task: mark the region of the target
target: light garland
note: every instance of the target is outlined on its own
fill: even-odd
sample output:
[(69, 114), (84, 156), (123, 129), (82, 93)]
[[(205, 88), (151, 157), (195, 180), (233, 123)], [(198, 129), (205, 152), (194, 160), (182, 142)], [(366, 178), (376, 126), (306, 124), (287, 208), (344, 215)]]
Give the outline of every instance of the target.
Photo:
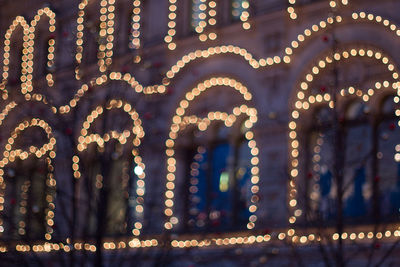
[[(46, 160), (49, 172), (48, 172), (46, 180), (46, 185), (50, 191), (46, 195), (47, 206), (46, 221), (46, 228), (45, 239), (50, 240), (53, 232), (54, 218), (55, 214), (54, 213), (55, 207), (54, 200), (56, 183), (53, 172), (54, 168), (52, 165), (52, 161), (56, 156), (55, 148), (56, 140), (53, 135), (51, 127), (43, 120), (34, 118), (30, 121), (25, 121), (21, 123), (15, 128), (10, 137), (3, 153), (3, 158), (0, 162), (0, 230), (0, 237), (5, 230), (3, 226), (3, 220), (1, 214), (4, 209), (4, 201), (6, 185), (4, 177), (4, 167), (13, 162), (18, 158), (25, 161), (29, 156), (34, 155), (39, 159), (47, 155)], [(20, 149), (13, 149), (13, 145), (20, 134), (29, 127), (37, 127), (42, 128), (45, 132), (49, 141), (41, 147), (30, 146), (29, 150), (25, 151)], [(19, 228), (23, 230), (25, 224)]]
[(141, 1), (139, 0), (133, 0), (133, 9), (131, 26), (132, 28), (130, 48), (139, 49), (141, 44), (140, 41), (140, 35), (141, 35), (140, 31), (141, 23), (140, 25), (141, 16), (140, 18), (141, 8)]
[[(327, 93), (324, 94), (310, 95), (307, 99), (305, 94), (309, 88), (309, 84), (314, 80), (314, 76), (318, 75), (320, 71), (328, 65), (341, 60), (348, 59), (352, 57), (364, 57), (373, 59), (385, 65), (394, 80), (398, 80), (399, 76), (392, 61), (380, 51), (375, 51), (371, 49), (353, 49), (355, 48), (341, 51), (334, 54), (332, 58), (328, 56), (325, 59), (319, 60), (317, 65), (315, 65), (311, 68), (311, 72), (305, 75), (305, 81), (300, 83), (300, 89), (297, 94), (297, 100), (294, 105), (294, 109), (291, 114), (292, 119), (289, 123), (289, 129), (290, 147), (289, 152), (291, 160), (290, 174), (291, 178), (289, 185), (289, 193), (288, 202), (290, 210), (289, 223), (294, 224), (298, 218), (303, 214), (302, 210), (298, 207), (297, 194), (297, 186), (296, 181), (299, 174), (299, 159), (300, 155), (298, 134), (296, 121), (300, 118), (301, 110), (308, 110), (313, 104), (325, 102), (332, 108), (334, 104), (332, 100), (331, 95)], [(391, 87), (398, 91), (398, 95), (400, 95), (400, 82), (395, 82), (391, 84), (387, 81), (381, 82), (383, 83), (378, 82), (375, 84), (376, 88), (374, 89), (370, 88), (365, 94), (362, 90), (357, 90), (353, 87), (349, 87), (348, 89), (341, 89), (339, 93), (343, 97), (347, 94), (353, 94), (367, 102), (374, 93), (374, 91), (379, 90), (383, 84), (385, 88)], [(400, 114), (397, 110), (395, 115), (399, 116)]]
[(9, 77), (9, 69), (11, 50), (11, 44), (12, 38), (14, 31), (18, 28), (16, 27), (21, 26), (23, 31), (24, 36), (28, 36), (30, 31), (30, 28), (28, 24), (25, 19), (21, 16), (17, 16), (9, 27), (4, 37), (4, 41), (3, 66), (2, 83), (0, 84), (0, 88), (3, 92), (2, 97), (5, 101), (8, 97), (8, 92), (6, 89), (7, 82)]
[[(296, 0), (288, 0), (289, 8), (288, 6), (287, 11), (288, 13), (290, 18), (293, 20), (297, 19), (298, 17), (297, 13), (294, 7), (296, 3)], [(329, 6), (332, 8), (336, 8), (338, 5), (339, 0), (329, 0)], [(346, 6), (349, 4), (349, 0), (342, 0), (340, 1), (342, 5)]]
[(59, 112), (63, 114), (71, 112), (71, 108), (74, 108), (80, 100), (90, 88), (96, 86), (100, 86), (104, 84), (110, 80), (115, 81), (120, 81), (125, 82), (131, 86), (135, 91), (137, 93), (149, 94), (153, 94), (160, 93), (160, 94), (165, 93), (166, 89), (165, 85), (148, 86), (144, 87), (137, 81), (135, 79), (131, 74), (127, 73), (123, 74), (120, 72), (111, 72), (108, 76), (104, 74), (99, 77), (93, 79), (87, 84), (83, 84), (79, 90), (78, 90), (73, 99), (69, 101), (69, 104), (60, 107)]
[[(192, 0), (192, 5), (196, 5), (196, 10), (192, 10), (193, 14), (192, 21), (197, 24), (192, 25), (195, 31), (198, 35), (198, 37), (201, 42), (205, 42), (207, 40), (216, 40), (218, 36), (214, 29), (217, 24), (217, 1), (213, 0)], [(164, 40), (167, 45), (169, 50), (175, 50), (177, 46), (176, 42), (174, 39), (176, 35), (176, 29), (177, 21), (176, 23), (178, 4), (179, 6), (178, 0), (169, 0), (169, 11), (168, 20), (169, 18), (168, 27), (169, 29), (167, 34), (164, 39)], [(248, 23), (249, 15), (248, 9), (250, 5), (248, 1), (238, 1), (241, 3), (237, 3), (243, 8), (240, 13), (240, 20), (242, 21), (242, 25), (243, 29), (248, 30), (251, 26), (249, 22)], [(205, 31), (209, 28), (211, 28), (211, 31), (207, 33)]]
[[(104, 147), (105, 144), (111, 140), (117, 140), (120, 144), (125, 145), (132, 134), (132, 149), (131, 153), (134, 159), (135, 164), (141, 168), (141, 173), (135, 173), (138, 178), (136, 182), (136, 196), (137, 194), (135, 210), (141, 219), (143, 216), (144, 206), (143, 206), (145, 190), (145, 166), (139, 154), (138, 148), (141, 144), (141, 140), (144, 136), (144, 133), (138, 113), (133, 109), (131, 105), (120, 100), (113, 99), (107, 103), (105, 108), (108, 110), (119, 109), (129, 115), (133, 124), (131, 130), (125, 130), (122, 132), (110, 131), (101, 136), (98, 134), (89, 134), (89, 131), (93, 122), (101, 116), (104, 112), (103, 106), (97, 106), (87, 117), (83, 123), (78, 142), (77, 148), (80, 153), (86, 150), (89, 144), (95, 143), (100, 147)], [(82, 175), (80, 169), (80, 157), (76, 154), (72, 159), (72, 165), (73, 175), (75, 179), (80, 179)], [(138, 219), (133, 225), (131, 231), (134, 236), (139, 236), (142, 228), (142, 223)], [(129, 195), (129, 191), (125, 193)]]
[[(26, 100), (30, 100), (32, 96), (31, 95), (33, 88), (34, 56), (35, 33), (37, 24), (39, 23), (43, 15), (46, 15), (49, 19), (49, 32), (52, 33), (56, 30), (55, 23), (55, 13), (47, 7), (43, 9), (39, 9), (33, 20), (30, 22), (29, 32), (26, 41), (24, 37), (24, 48), (23, 53), (22, 60), (21, 91), (22, 94), (25, 95)], [(54, 63), (55, 43), (55, 39), (51, 37), (48, 41), (48, 45), (47, 66), (52, 67)], [(54, 84), (53, 75), (49, 72), (46, 76), (47, 83), (51, 88)]]
[[(180, 105), (176, 110), (176, 114), (172, 120), (171, 130), (169, 134), (169, 138), (166, 142), (166, 150), (168, 169), (165, 197), (166, 196), (164, 213), (168, 219), (164, 226), (167, 229), (172, 229), (174, 224), (178, 223), (179, 219), (173, 215), (175, 179), (176, 163), (174, 146), (179, 132), (188, 124), (197, 124), (200, 131), (205, 131), (212, 120), (219, 120), (223, 121), (227, 127), (231, 127), (237, 116), (243, 113), (247, 114), (250, 118), (245, 123), (246, 128), (250, 129), (257, 120), (257, 111), (244, 105), (234, 109), (232, 114), (228, 114), (219, 112), (210, 112), (206, 118), (202, 119), (192, 116), (184, 116), (192, 101), (206, 90), (216, 86), (226, 86), (232, 88), (241, 94), (245, 101), (250, 101), (252, 96), (248, 89), (240, 83), (233, 79), (226, 77), (214, 77), (200, 83), (190, 92), (186, 93), (185, 99), (180, 101)], [(253, 167), (251, 171), (253, 187), (252, 189), (253, 195), (257, 193), (259, 189), (257, 185), (259, 178), (259, 168), (257, 167), (259, 160), (257, 156), (258, 152), (253, 132), (248, 131), (245, 136), (249, 142), (248, 144), (253, 157), (251, 161)], [(254, 228), (254, 223), (257, 218), (254, 214), (249, 217), (248, 229)], [(250, 205), (249, 210), (252, 214), (257, 210), (257, 205)]]

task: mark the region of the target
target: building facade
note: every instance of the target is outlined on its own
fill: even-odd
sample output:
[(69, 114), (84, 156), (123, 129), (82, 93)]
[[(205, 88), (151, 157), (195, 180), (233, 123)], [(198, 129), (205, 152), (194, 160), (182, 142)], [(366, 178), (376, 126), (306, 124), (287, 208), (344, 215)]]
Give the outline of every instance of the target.
[(30, 263), (35, 256), (57, 263), (54, 254), (69, 260), (76, 256), (72, 266), (84, 258), (91, 262), (114, 266), (113, 254), (126, 253), (121, 261), (128, 266), (132, 260), (147, 264), (179, 266), (252, 265), (288, 266), (335, 263), (364, 266), (369, 262), (393, 266), (399, 262), (395, 245), (399, 237), (400, 184), (399, 81), (398, 71), (400, 35), (399, 2), (394, 0), (371, 1), (351, 0), (332, 1), (278, 0), (146, 0), (14, 1), (2, 0), (0, 4), (0, 30), (2, 38), (0, 131), (0, 256), (15, 265), (17, 255), (23, 255)]

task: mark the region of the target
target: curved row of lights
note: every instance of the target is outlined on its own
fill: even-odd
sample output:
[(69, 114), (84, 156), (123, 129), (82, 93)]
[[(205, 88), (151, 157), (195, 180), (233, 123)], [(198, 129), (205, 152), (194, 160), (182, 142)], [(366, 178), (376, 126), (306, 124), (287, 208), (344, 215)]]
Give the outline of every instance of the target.
[[(5, 175), (4, 168), (13, 162), (18, 158), (25, 161), (29, 156), (34, 155), (39, 159), (46, 156), (45, 160), (47, 164), (48, 171), (46, 179), (46, 184), (47, 188), (45, 197), (47, 204), (45, 221), (46, 219), (46, 228), (45, 239), (50, 240), (53, 232), (55, 209), (54, 199), (55, 195), (56, 181), (53, 174), (54, 168), (52, 165), (52, 161), (56, 156), (55, 148), (56, 140), (53, 135), (51, 127), (43, 120), (36, 118), (31, 119), (33, 120), (21, 122), (14, 130), (8, 140), (3, 153), (3, 157), (0, 163), (0, 237), (5, 231), (9, 231), (8, 229), (4, 229), (3, 224), (3, 219), (2, 214), (4, 210), (6, 183), (4, 176)], [(49, 141), (41, 147), (30, 146), (28, 151), (24, 151), (20, 149), (13, 149), (14, 142), (22, 132), (31, 127), (38, 127), (44, 130)], [(20, 235), (24, 235), (26, 224), (30, 222), (20, 221), (18, 231)]]
[[(289, 8), (288, 6), (287, 11), (288, 13), (290, 18), (294, 20), (298, 18), (298, 16), (294, 6), (295, 6), (296, 2), (296, 0), (288, 0)], [(337, 8), (339, 4), (340, 3), (344, 5), (345, 6), (349, 4), (349, 0), (329, 0), (329, 6), (332, 8)]]
[[(175, 124), (172, 126), (174, 130), (177, 130), (176, 134), (176, 138), (172, 138), (168, 140), (174, 140), (178, 137), (178, 133), (184, 129), (188, 125), (196, 125), (200, 131), (206, 131), (212, 121), (223, 121), (226, 127), (232, 127), (238, 116), (242, 114), (249, 116), (249, 119), (245, 121), (245, 127), (250, 130), (257, 119), (257, 113), (255, 109), (247, 107), (246, 105), (242, 105), (242, 106), (234, 108), (232, 113), (228, 114), (224, 112), (209, 112), (206, 118), (200, 118), (194, 115), (183, 117), (182, 121), (179, 125)], [(259, 160), (258, 156), (259, 150), (254, 139), (254, 132), (247, 130), (245, 136), (248, 141), (247, 143), (252, 155), (251, 162), (252, 166), (251, 170), (252, 176), (251, 180), (252, 184), (251, 190), (252, 194), (251, 201), (252, 204), (248, 207), (250, 214), (247, 229), (252, 229), (254, 228), (257, 217), (255, 213), (257, 209), (258, 198), (256, 194), (259, 192), (259, 186), (257, 185), (259, 181), (259, 171), (258, 164)], [(172, 229), (174, 224), (178, 224), (179, 220), (177, 217), (173, 217), (174, 196), (175, 180), (176, 160), (172, 155), (167, 159), (168, 165), (168, 170), (165, 196), (166, 196), (164, 213), (169, 219), (164, 226), (167, 229)], [(171, 155), (174, 151), (173, 143), (167, 141), (167, 150)], [(174, 127), (178, 125), (178, 129)]]
[[(94, 122), (104, 113), (104, 109), (102, 106), (98, 106), (88, 115), (83, 123), (78, 140), (77, 148), (79, 152), (83, 153), (91, 143), (95, 143), (100, 147), (104, 147), (104, 144), (112, 140), (117, 140), (120, 144), (125, 145), (130, 137), (132, 140), (132, 147), (131, 154), (136, 165), (134, 171), (138, 178), (136, 182), (136, 203), (135, 210), (139, 218), (143, 217), (144, 206), (143, 208), (145, 189), (145, 165), (142, 161), (138, 149), (145, 134), (141, 124), (142, 124), (138, 113), (134, 110), (130, 104), (120, 100), (113, 99), (108, 102), (105, 107), (107, 110), (118, 109), (129, 115), (132, 121), (132, 128), (121, 132), (113, 131), (108, 132), (101, 136), (98, 134), (93, 134), (89, 133)], [(80, 159), (79, 155), (74, 155), (72, 159), (72, 166), (73, 176), (77, 179), (81, 178), (80, 165)], [(139, 236), (142, 228), (142, 224), (140, 221), (136, 221), (133, 225), (131, 231), (134, 236)], [(125, 194), (129, 195), (127, 188)]]

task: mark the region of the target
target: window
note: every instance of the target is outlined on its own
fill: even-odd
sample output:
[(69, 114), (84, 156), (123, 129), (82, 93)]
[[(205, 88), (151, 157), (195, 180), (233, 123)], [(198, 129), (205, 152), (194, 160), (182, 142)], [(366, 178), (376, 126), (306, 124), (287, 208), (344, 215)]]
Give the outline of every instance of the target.
[(243, 19), (248, 17), (248, 13), (247, 11), (249, 7), (249, 2), (246, 0), (231, 0), (231, 16), (233, 21), (239, 21), (243, 20), (244, 21)]
[(132, 160), (124, 154), (123, 147), (117, 142), (111, 142), (106, 144), (104, 148), (98, 148), (96, 144), (92, 144), (85, 154), (84, 164), (86, 177), (85, 182), (85, 191), (89, 201), (90, 209), (87, 210), (88, 214), (88, 219), (86, 232), (95, 235), (96, 231), (100, 229), (107, 236), (120, 236), (128, 233), (128, 221), (131, 222), (132, 209), (129, 205), (129, 197), (133, 190), (133, 186), (130, 182), (130, 176), (133, 176)]
[[(51, 240), (53, 232), (55, 209), (55, 190), (56, 182), (54, 178), (52, 160), (55, 155), (54, 151), (47, 153), (41, 151), (53, 149), (56, 141), (52, 134), (50, 126), (46, 122), (36, 119), (29, 121), (24, 121), (19, 124), (11, 134), (10, 141), (12, 145), (9, 151), (10, 155), (8, 163), (0, 169), (0, 238), (7, 241), (16, 240), (28, 241)], [(43, 140), (50, 141), (41, 146), (37, 144), (44, 144)]]
[(16, 161), (14, 166), (10, 166), (5, 169), (5, 176), (6, 188), (5, 192), (4, 217), (3, 215), (5, 229), (4, 234), (4, 239), (27, 240), (38, 240), (44, 238), (46, 231), (46, 217), (45, 212), (47, 207), (46, 196), (46, 192), (47, 188), (46, 183), (48, 168), (45, 160), (39, 160), (32, 158), (23, 161), (19, 159)]
[(315, 221), (319, 216), (325, 220), (334, 216), (334, 191), (332, 178), (333, 162), (333, 146), (332, 142), (334, 132), (332, 128), (333, 123), (332, 112), (328, 107), (323, 107), (316, 111), (313, 119), (316, 123), (312, 126), (309, 143), (309, 151), (310, 157), (311, 173), (309, 174), (307, 194), (310, 198), (309, 205), (311, 219)]
[(380, 116), (378, 127), (377, 141), (378, 149), (377, 155), (378, 163), (378, 175), (375, 182), (379, 182), (379, 197), (381, 216), (389, 220), (398, 219), (400, 210), (400, 160), (395, 156), (400, 150), (400, 130), (397, 124), (397, 120), (395, 114), (396, 109), (394, 104), (393, 95), (385, 99), (381, 105)]
[(74, 176), (78, 178), (82, 176), (79, 186), (80, 193), (79, 218), (79, 225), (84, 225), (82, 235), (87, 236), (103, 235), (110, 237), (133, 235), (138, 236), (142, 227), (144, 196), (145, 192), (144, 171), (145, 167), (139, 154), (138, 147), (144, 134), (138, 114), (129, 104), (122, 101), (113, 99), (102, 106), (98, 106), (87, 116), (87, 120), (83, 124), (81, 132), (85, 135), (79, 138), (77, 148), (82, 153), (73, 157)]
[[(387, 97), (381, 106), (380, 111), (375, 114), (371, 114), (371, 108), (363, 101), (359, 100), (351, 102), (343, 111), (344, 116), (338, 124), (334, 124), (332, 110), (328, 108), (317, 109), (314, 114), (313, 125), (308, 139), (308, 170), (306, 192), (308, 199), (306, 207), (309, 222), (321, 220), (327, 222), (335, 220), (337, 212), (337, 182), (334, 178), (334, 161), (339, 159), (339, 168), (343, 170), (343, 214), (346, 221), (351, 222), (369, 222), (373, 220), (389, 221), (398, 218), (400, 205), (400, 166), (396, 159), (396, 149), (400, 150), (400, 131), (397, 126), (393, 97)], [(373, 124), (374, 118), (377, 123)], [(338, 130), (339, 136), (335, 135)], [(343, 139), (338, 142), (338, 138)]]
[[(204, 132), (204, 136), (198, 135), (194, 142), (197, 146), (190, 161), (188, 193), (187, 222), (187, 230), (192, 231), (224, 231), (245, 229), (250, 215), (248, 208), (251, 197), (251, 155), (242, 131), (238, 134), (220, 124), (216, 133), (209, 139), (204, 138), (208, 135)], [(209, 135), (211, 130), (208, 130)]]
[(203, 32), (204, 29), (207, 25), (206, 19), (207, 17), (207, 1), (205, 0), (192, 0), (191, 9), (191, 19), (190, 17), (191, 27), (192, 31), (199, 33)]
[[(350, 104), (346, 110), (343, 122), (335, 125), (333, 118), (333, 111), (328, 108), (323, 108), (317, 111), (314, 118), (315, 123), (310, 136), (310, 142), (309, 150), (311, 165), (310, 179), (308, 188), (310, 200), (309, 207), (311, 212), (310, 217), (313, 220), (321, 219), (326, 220), (332, 220), (336, 217), (337, 209), (336, 201), (337, 197), (337, 185), (334, 179), (334, 164), (335, 160), (340, 160), (343, 165), (343, 194), (344, 216), (349, 220), (357, 219), (367, 215), (367, 203), (371, 196), (370, 182), (367, 177), (371, 177), (370, 171), (372, 130), (368, 120), (369, 107), (361, 101), (355, 101)], [(336, 131), (339, 131), (339, 137), (336, 136)], [(336, 140), (342, 138), (342, 141)]]

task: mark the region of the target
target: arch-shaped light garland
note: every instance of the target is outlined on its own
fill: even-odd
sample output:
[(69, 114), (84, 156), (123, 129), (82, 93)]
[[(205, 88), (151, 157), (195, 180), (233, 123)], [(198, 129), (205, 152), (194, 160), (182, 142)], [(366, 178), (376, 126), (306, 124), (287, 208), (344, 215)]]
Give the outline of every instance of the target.
[[(142, 123), (137, 112), (132, 107), (130, 104), (122, 101), (113, 99), (107, 103), (105, 108), (108, 110), (115, 109), (119, 109), (128, 114), (131, 119), (133, 124), (131, 130), (125, 130), (122, 132), (110, 131), (101, 136), (98, 134), (89, 134), (89, 131), (93, 123), (97, 119), (104, 113), (104, 109), (102, 106), (98, 106), (88, 115), (83, 123), (78, 142), (77, 149), (81, 152), (85, 151), (90, 143), (97, 143), (98, 147), (103, 147), (105, 143), (106, 143), (113, 139), (118, 141), (121, 144), (126, 144), (132, 134), (132, 151), (131, 151), (135, 164), (142, 169), (142, 173), (136, 173), (138, 179), (136, 182), (136, 194), (137, 196), (135, 209), (141, 218), (144, 210), (143, 204), (143, 200), (145, 192), (145, 166), (139, 154), (138, 147), (140, 146), (141, 140), (144, 136), (144, 132), (141, 125)], [(74, 155), (72, 159), (73, 165), (72, 163), (73, 176), (77, 179), (81, 178), (80, 165), (79, 166), (80, 159), (78, 155)], [(142, 224), (140, 221), (136, 221), (133, 226), (131, 231), (134, 236), (139, 236), (142, 228)]]
[[(225, 113), (217, 112), (210, 112), (207, 118), (202, 119), (195, 117), (185, 117), (186, 111), (192, 101), (206, 90), (216, 86), (226, 86), (239, 92), (246, 101), (250, 101), (252, 96), (246, 87), (242, 84), (233, 79), (226, 77), (214, 77), (200, 83), (194, 88), (190, 92), (186, 93), (184, 100), (180, 101), (179, 106), (176, 110), (176, 115), (173, 116), (168, 140), (166, 142), (167, 167), (166, 188), (165, 196), (166, 196), (164, 213), (168, 219), (164, 226), (167, 229), (172, 229), (173, 225), (178, 223), (178, 218), (173, 216), (174, 196), (176, 163), (174, 145), (179, 133), (186, 123), (197, 124), (200, 130), (205, 130), (211, 120), (223, 120), (228, 128), (233, 125), (234, 117), (240, 115), (240, 113), (245, 113), (251, 117), (245, 124), (247, 128), (251, 128), (253, 124), (257, 121), (257, 111), (244, 105), (233, 110), (233, 114), (229, 115)], [(252, 179), (254, 190), (251, 190), (254, 194), (258, 192), (258, 188), (257, 184), (259, 180), (259, 170), (256, 166), (259, 160), (257, 156), (258, 152), (253, 132), (246, 132), (246, 137), (249, 142), (250, 149), (256, 148), (257, 149), (251, 150), (253, 167), (252, 170)], [(254, 228), (254, 221), (258, 218), (251, 214), (249, 220), (248, 229)], [(248, 210), (253, 214), (257, 208), (257, 205), (251, 205)]]
[[(46, 161), (49, 171), (46, 178), (46, 186), (51, 190), (46, 195), (47, 206), (46, 221), (46, 228), (45, 239), (50, 240), (53, 232), (54, 220), (55, 212), (54, 214), (55, 206), (54, 202), (56, 182), (54, 178), (52, 161), (56, 156), (55, 148), (56, 140), (53, 135), (51, 127), (43, 120), (34, 117), (31, 121), (24, 121), (17, 126), (11, 134), (5, 147), (2, 160), (0, 162), (0, 215), (4, 208), (4, 201), (6, 185), (4, 177), (4, 167), (13, 162), (18, 158), (25, 161), (29, 156), (34, 155), (39, 159), (47, 154)], [(38, 127), (44, 130), (49, 141), (41, 147), (30, 146), (28, 152), (20, 149), (13, 149), (14, 142), (23, 131), (32, 127)], [(5, 229), (3, 227), (3, 219), (0, 219), (0, 229), (1, 227), (0, 236)], [(19, 226), (23, 229), (25, 224)]]
[[(335, 53), (332, 58), (329, 56), (318, 61), (318, 64), (314, 65), (309, 73), (305, 75), (305, 80), (300, 83), (300, 89), (297, 93), (297, 100), (294, 104), (294, 108), (291, 114), (292, 119), (289, 123), (289, 137), (290, 143), (289, 147), (290, 165), (290, 173), (291, 179), (289, 183), (289, 187), (288, 202), (290, 210), (289, 223), (294, 224), (298, 218), (303, 214), (302, 209), (298, 207), (297, 194), (297, 185), (296, 181), (299, 173), (299, 159), (300, 153), (299, 148), (300, 144), (298, 139), (297, 122), (301, 115), (301, 110), (308, 110), (312, 104), (327, 102), (331, 109), (334, 104), (329, 93), (311, 95), (307, 98), (305, 94), (309, 88), (309, 84), (314, 80), (314, 76), (318, 75), (321, 69), (324, 69), (327, 65), (331, 64), (335, 61), (345, 60), (354, 57), (365, 57), (373, 59), (385, 65), (394, 80), (398, 81), (399, 76), (394, 64), (390, 59), (381, 52), (376, 50), (362, 48), (358, 49), (352, 49), (346, 49), (340, 52)], [(365, 102), (369, 101), (371, 96), (382, 87), (391, 87), (397, 91), (397, 95), (400, 96), (400, 83), (396, 82), (391, 84), (387, 81), (381, 82), (377, 82), (374, 89), (370, 88), (366, 93), (353, 87), (342, 89), (338, 92), (343, 98), (347, 94), (353, 94), (361, 98)], [(359, 239), (363, 239), (365, 235), (363, 231), (358, 234), (345, 232), (342, 235), (343, 240), (349, 237), (350, 240)], [(295, 230), (291, 228), (287, 231), (288, 237), (296, 238), (301, 241), (299, 238), (303, 238), (304, 243), (310, 241), (309, 236), (299, 237), (295, 234)], [(384, 236), (389, 237), (393, 235), (399, 236), (400, 232), (396, 231), (386, 231)], [(333, 232), (332, 237), (333, 241), (339, 239), (339, 235)], [(367, 238), (379, 237), (370, 232)], [(400, 111), (396, 110), (396, 115), (400, 116)], [(379, 235), (381, 239), (384, 235), (379, 231)], [(394, 101), (400, 101), (398, 96)]]

